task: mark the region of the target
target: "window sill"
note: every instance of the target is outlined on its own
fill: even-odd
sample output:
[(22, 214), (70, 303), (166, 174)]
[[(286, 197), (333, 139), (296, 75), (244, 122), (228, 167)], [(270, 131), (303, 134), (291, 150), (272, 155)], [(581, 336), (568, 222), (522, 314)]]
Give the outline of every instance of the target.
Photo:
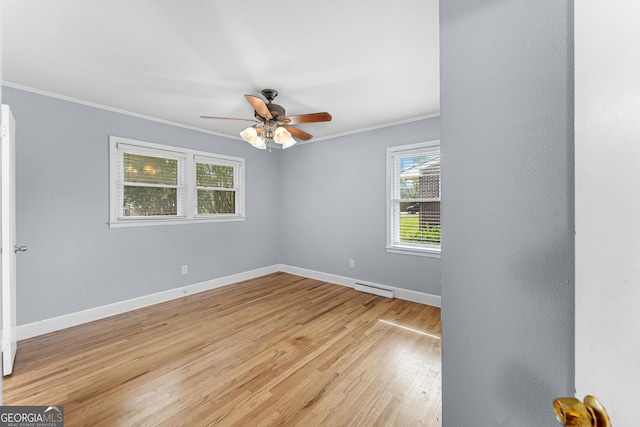
[(109, 228), (129, 228), (134, 227), (157, 226), (167, 225), (190, 224), (210, 223), (219, 222), (232, 222), (243, 221), (247, 218), (244, 216), (233, 216), (231, 217), (227, 217), (213, 218), (209, 217), (184, 219), (175, 218), (167, 219), (158, 219), (128, 220), (112, 221), (108, 222)]
[(387, 246), (386, 251), (389, 253), (417, 256), (436, 258), (441, 258), (441, 251), (434, 249), (422, 249), (407, 247), (399, 247), (395, 246), (391, 247)]

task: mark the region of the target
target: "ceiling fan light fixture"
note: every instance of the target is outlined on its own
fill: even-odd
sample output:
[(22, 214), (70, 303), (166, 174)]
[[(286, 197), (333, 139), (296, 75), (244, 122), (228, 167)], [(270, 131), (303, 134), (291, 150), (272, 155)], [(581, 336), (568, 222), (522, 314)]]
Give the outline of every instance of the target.
[(260, 137), (258, 137), (256, 141), (253, 143), (251, 143), (252, 146), (259, 149), (263, 149), (263, 150), (267, 148), (266, 142), (264, 138)]
[(252, 126), (245, 129), (241, 132), (240, 133), (241, 138), (245, 141), (253, 145), (256, 141), (258, 138), (258, 136), (256, 128)]
[(291, 133), (283, 127), (279, 127), (275, 130), (273, 138), (274, 142), (275, 142), (282, 145), (289, 143), (292, 138)]
[(285, 149), (290, 147), (296, 144), (298, 142), (293, 138), (291, 137), (288, 141), (282, 144), (282, 148)]
[(241, 138), (253, 146), (260, 149), (265, 149), (267, 148), (265, 139), (260, 135), (258, 133), (256, 126), (252, 126), (247, 128), (240, 133)]

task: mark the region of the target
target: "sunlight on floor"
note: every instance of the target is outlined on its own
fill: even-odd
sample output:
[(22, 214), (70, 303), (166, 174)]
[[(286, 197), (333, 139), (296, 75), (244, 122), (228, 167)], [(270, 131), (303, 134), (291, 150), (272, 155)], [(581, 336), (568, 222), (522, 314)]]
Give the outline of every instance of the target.
[(441, 337), (437, 335), (432, 334), (412, 328), (401, 325), (395, 323), (380, 319), (378, 319), (378, 321), (386, 324), (392, 326), (417, 333), (423, 335), (436, 339), (441, 339)]

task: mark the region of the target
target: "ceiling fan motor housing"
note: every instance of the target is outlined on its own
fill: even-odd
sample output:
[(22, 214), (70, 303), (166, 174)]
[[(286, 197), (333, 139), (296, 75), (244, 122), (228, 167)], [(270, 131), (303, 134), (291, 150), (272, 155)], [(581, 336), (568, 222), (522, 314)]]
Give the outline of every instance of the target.
[[(285, 109), (281, 106), (280, 105), (269, 102), (269, 103), (265, 104), (271, 113), (271, 114), (275, 120), (276, 119), (281, 116), (285, 117)], [(263, 121), (263, 122), (267, 120), (256, 112), (254, 112), (254, 116), (259, 120)]]

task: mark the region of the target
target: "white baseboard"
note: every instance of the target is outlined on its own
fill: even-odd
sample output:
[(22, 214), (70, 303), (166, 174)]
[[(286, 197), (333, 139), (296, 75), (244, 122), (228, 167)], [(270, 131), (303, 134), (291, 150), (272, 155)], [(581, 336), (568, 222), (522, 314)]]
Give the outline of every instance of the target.
[[(142, 308), (194, 294), (244, 281), (249, 280), (279, 271), (349, 287), (354, 288), (356, 279), (311, 270), (282, 264), (278, 264), (245, 272), (156, 293), (82, 311), (19, 326), (16, 329), (16, 336), (18, 341), (41, 335)], [(437, 296), (405, 289), (379, 285), (393, 289), (397, 298), (432, 306), (441, 307), (440, 296)]]
[(280, 271), (305, 277), (354, 288), (356, 281), (394, 290), (395, 297), (400, 299), (440, 308), (441, 306), (441, 297), (439, 296), (391, 286), (369, 282), (364, 282), (357, 279), (325, 273), (297, 267), (281, 264)]
[(297, 267), (282, 264), (281, 263), (279, 267), (281, 272), (283, 272), (317, 280), (324, 281), (329, 283), (336, 284), (353, 288), (356, 280), (341, 276), (335, 275)]
[(396, 298), (414, 302), (435, 307), (441, 308), (441, 297), (436, 295), (424, 293), (406, 289), (400, 288), (395, 288), (395, 294)]
[(16, 336), (18, 341), (52, 332), (138, 309), (190, 295), (225, 286), (280, 271), (278, 264), (266, 267), (182, 287), (156, 293), (82, 311), (19, 326), (16, 329)]

